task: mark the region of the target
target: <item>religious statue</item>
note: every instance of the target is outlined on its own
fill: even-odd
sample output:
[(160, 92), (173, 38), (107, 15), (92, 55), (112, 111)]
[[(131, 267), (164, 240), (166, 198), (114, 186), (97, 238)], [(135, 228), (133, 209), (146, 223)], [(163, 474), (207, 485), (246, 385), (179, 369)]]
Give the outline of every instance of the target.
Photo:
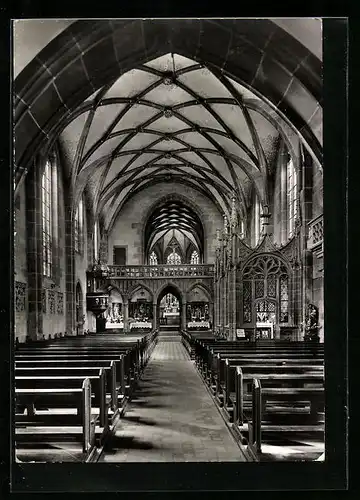
[(319, 316), (318, 308), (312, 304), (308, 304), (305, 316), (305, 328), (304, 341), (319, 341), (319, 332), (318, 334), (319, 326), (318, 322)]

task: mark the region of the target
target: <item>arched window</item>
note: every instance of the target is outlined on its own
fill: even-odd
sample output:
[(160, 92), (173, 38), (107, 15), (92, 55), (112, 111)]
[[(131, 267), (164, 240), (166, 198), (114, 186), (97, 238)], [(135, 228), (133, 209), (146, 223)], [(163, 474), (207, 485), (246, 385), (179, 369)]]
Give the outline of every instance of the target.
[(290, 158), (287, 164), (287, 202), (288, 224), (288, 237), (292, 237), (294, 233), (295, 229), (295, 222), (298, 214), (297, 205), (297, 174), (292, 159)]
[(181, 263), (181, 256), (173, 249), (172, 253), (169, 254), (167, 258), (167, 264), (172, 265), (180, 265)]
[(82, 251), (83, 235), (84, 216), (83, 213), (83, 199), (81, 198), (76, 211), (74, 223), (75, 233), (75, 239), (74, 241), (75, 251), (80, 253)]
[(52, 165), (49, 159), (46, 162), (42, 177), (42, 240), (43, 260), (43, 275), (51, 278), (52, 270), (52, 255), (53, 249), (52, 240), (53, 210), (52, 196), (53, 192), (52, 187)]
[(156, 253), (154, 251), (150, 254), (149, 259), (149, 265), (157, 265), (158, 263), (158, 259)]
[(289, 307), (289, 278), (286, 267), (281, 260), (271, 255), (258, 257), (246, 266), (243, 272), (243, 319), (244, 323), (248, 323), (268, 321), (275, 323), (288, 323), (290, 314)]
[(261, 234), (261, 228), (260, 207), (260, 203), (259, 199), (257, 195), (255, 195), (254, 217), (254, 233), (253, 246), (256, 246), (259, 242), (259, 241)]
[(193, 264), (199, 264), (199, 255), (197, 251), (195, 250), (194, 250), (191, 255), (190, 263)]
[(98, 225), (97, 221), (95, 221), (94, 226), (94, 260), (97, 261), (98, 259)]
[(241, 220), (240, 227), (240, 234), (243, 239), (246, 235), (245, 234), (245, 225), (244, 220)]

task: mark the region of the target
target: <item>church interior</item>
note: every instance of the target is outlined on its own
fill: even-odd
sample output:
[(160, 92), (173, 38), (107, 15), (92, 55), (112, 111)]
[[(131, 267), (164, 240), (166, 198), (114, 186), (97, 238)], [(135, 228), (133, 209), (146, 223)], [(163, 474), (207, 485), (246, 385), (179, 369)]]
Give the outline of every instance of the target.
[(323, 461), (325, 450), (323, 205), (322, 37), (321, 18), (297, 19), (208, 19), (16, 20), (13, 25), (14, 119), (14, 451), (16, 463), (50, 462), (121, 463), (158, 462), (244, 462)]

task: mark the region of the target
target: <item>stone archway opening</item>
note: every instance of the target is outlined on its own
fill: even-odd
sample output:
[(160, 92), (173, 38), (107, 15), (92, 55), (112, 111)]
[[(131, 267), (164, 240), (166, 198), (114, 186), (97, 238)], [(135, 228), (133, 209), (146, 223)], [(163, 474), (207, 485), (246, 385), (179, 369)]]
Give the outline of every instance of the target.
[(183, 302), (180, 291), (170, 284), (164, 288), (159, 295), (157, 300), (156, 307), (157, 324), (159, 329), (168, 330), (178, 330), (184, 326), (183, 323), (182, 310)]

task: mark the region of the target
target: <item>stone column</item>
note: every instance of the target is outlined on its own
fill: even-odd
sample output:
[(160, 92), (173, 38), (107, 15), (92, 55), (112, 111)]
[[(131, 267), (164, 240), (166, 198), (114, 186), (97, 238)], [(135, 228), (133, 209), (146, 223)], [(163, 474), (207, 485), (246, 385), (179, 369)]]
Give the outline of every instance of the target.
[(28, 340), (37, 340), (42, 338), (43, 332), (42, 293), (42, 279), (43, 273), (42, 262), (42, 219), (41, 202), (42, 198), (41, 187), (41, 168), (37, 165), (33, 165), (26, 178), (26, 218), (27, 240), (27, 264), (28, 286), (28, 324), (27, 328), (28, 334)]
[(313, 164), (311, 156), (304, 149), (304, 154), (301, 175), (300, 208), (302, 216), (302, 224), (300, 232), (300, 254), (301, 258), (300, 269), (300, 275), (297, 281), (295, 276), (294, 291), (294, 309), (298, 311), (297, 319), (299, 323), (304, 322), (305, 318), (305, 312), (307, 304), (313, 301), (312, 293), (313, 285), (313, 257), (312, 252), (307, 249), (308, 229), (308, 223), (312, 219), (313, 213), (312, 207), (313, 185)]
[(237, 308), (236, 295), (236, 266), (234, 265), (231, 270), (231, 302), (232, 306), (231, 311), (231, 316), (230, 321), (231, 325), (232, 339), (235, 340), (236, 338), (236, 312)]
[(154, 329), (158, 328), (157, 321), (157, 314), (158, 310), (157, 305), (156, 303), (153, 303), (153, 329)]
[(214, 308), (214, 304), (213, 302), (209, 302), (209, 321), (211, 324), (212, 329), (214, 330), (216, 325), (215, 324), (216, 318), (215, 320)]
[(76, 335), (75, 306), (76, 295), (75, 292), (75, 261), (74, 238), (74, 226), (71, 206), (72, 202), (70, 192), (68, 197), (65, 197), (65, 253), (66, 271), (65, 275), (66, 285), (66, 335)]
[(181, 310), (181, 328), (184, 330), (186, 330), (187, 326), (186, 315), (186, 310), (187, 304), (185, 301), (182, 303)]
[(123, 305), (124, 309), (124, 333), (128, 333), (129, 329), (129, 325), (128, 312), (129, 312), (128, 307), (128, 301), (124, 301)]

